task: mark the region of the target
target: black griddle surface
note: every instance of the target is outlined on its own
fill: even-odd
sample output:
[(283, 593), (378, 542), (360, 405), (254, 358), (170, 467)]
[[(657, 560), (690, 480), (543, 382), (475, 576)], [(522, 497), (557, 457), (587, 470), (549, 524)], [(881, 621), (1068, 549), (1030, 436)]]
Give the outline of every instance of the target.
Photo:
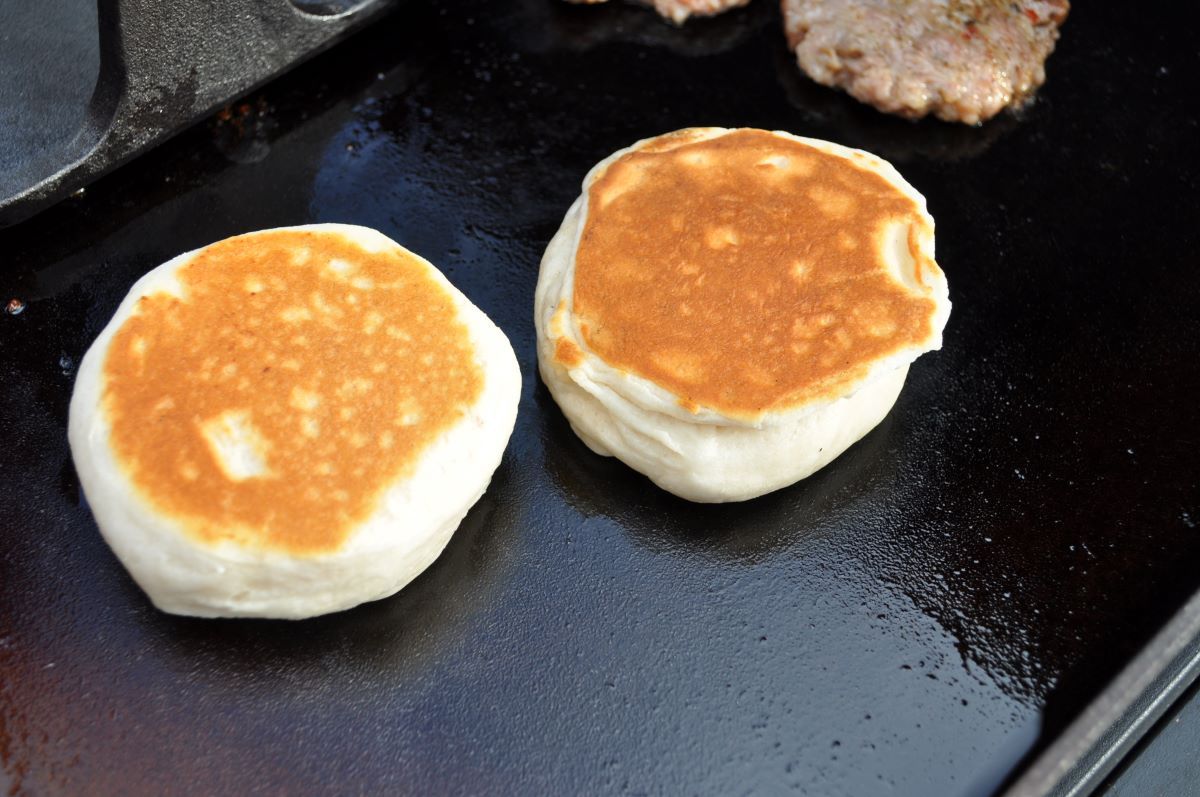
[[(1196, 52), (1184, 8), (1138, 12), (1083, 3), (1073, 11), (1036, 104), (977, 129), (888, 119), (799, 77), (786, 51), (773, 3), (676, 30), (637, 7), (571, 7), (548, 0), (415, 0), (375, 27), (29, 222), (0, 233), (0, 304), (17, 297), (24, 312), (0, 315), (0, 780), (29, 793), (455, 792), (528, 793), (757, 793), (970, 795), (994, 793), (1064, 729), (1200, 584), (1200, 492), (1197, 488), (1200, 204)], [(102, 542), (79, 489), (65, 442), (67, 407), (77, 362), (137, 277), (176, 254), (246, 230), (322, 220), (372, 225), (435, 263), (510, 335), (525, 377), (518, 425), (500, 470), (439, 561), (396, 597), (302, 623), (192, 620), (155, 612)], [(954, 304), (943, 351), (919, 359), (890, 417), (833, 464), (799, 485), (745, 504), (703, 508), (667, 496), (617, 462), (592, 455), (576, 439), (536, 375), (532, 299), (539, 257), (592, 163), (636, 139), (689, 125), (759, 126), (861, 146), (889, 158), (928, 199)]]

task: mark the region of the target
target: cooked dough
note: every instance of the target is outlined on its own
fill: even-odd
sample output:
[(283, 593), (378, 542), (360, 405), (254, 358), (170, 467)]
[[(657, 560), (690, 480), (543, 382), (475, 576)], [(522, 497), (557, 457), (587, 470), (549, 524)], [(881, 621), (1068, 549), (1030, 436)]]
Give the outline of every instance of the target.
[(184, 615), (300, 618), (335, 611), (394, 594), (436, 559), (464, 515), (486, 489), (514, 426), (521, 377), (506, 336), (433, 266), (374, 230), (346, 225), (315, 225), (249, 233), (178, 256), (139, 279), (81, 363), (70, 407), (69, 437), (75, 465), (100, 530), (123, 564), (160, 610)]
[(1045, 80), (1045, 61), (1052, 52), (1069, 10), (1069, 0), (803, 0), (782, 0), (786, 36), (802, 70), (819, 83), (844, 89), (852, 96), (883, 111), (911, 118), (933, 114), (946, 121), (975, 124), (1027, 99)]
[(584, 179), (584, 188), (543, 256), (535, 300), (539, 365), (543, 379), (578, 435), (597, 453), (616, 456), (672, 493), (696, 502), (746, 500), (793, 483), (823, 466), (876, 425), (892, 407), (912, 359), (939, 346), (950, 307), (945, 279), (933, 258), (933, 223), (922, 198), (889, 164), (865, 152), (778, 132), (695, 128), (641, 141), (601, 161)]
[[(746, 5), (750, 0), (639, 0), (641, 4), (651, 6), (664, 18), (678, 25), (684, 23), (690, 16), (713, 16), (734, 8)], [(608, 0), (568, 0), (568, 2), (579, 4), (598, 4)]]

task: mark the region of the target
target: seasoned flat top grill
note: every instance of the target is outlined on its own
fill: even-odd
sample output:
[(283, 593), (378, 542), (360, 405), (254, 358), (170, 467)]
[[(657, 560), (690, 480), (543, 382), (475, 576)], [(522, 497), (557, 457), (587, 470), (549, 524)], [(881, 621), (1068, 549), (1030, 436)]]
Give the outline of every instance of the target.
[[(0, 236), (0, 333), (0, 782), (22, 792), (189, 793), (334, 790), (351, 792), (956, 794), (1039, 793), (1058, 783), (1087, 785), (1155, 698), (1190, 680), (1195, 612), (1178, 614), (1200, 586), (1197, 481), (1200, 251), (1197, 52), (1169, 41), (1188, 21), (1168, 7), (1137, 15), (1091, 3), (1074, 9), (1036, 104), (977, 129), (890, 119), (802, 78), (786, 50), (776, 7), (762, 0), (725, 17), (674, 29), (636, 6), (573, 7), (547, 0), (412, 0), (337, 46)], [(65, 441), (67, 407), (76, 363), (136, 278), (175, 254), (248, 229), (333, 220), (373, 226), (434, 262), (507, 332), (526, 380), (517, 429), (492, 486), (433, 567), (396, 597), (309, 622), (197, 621), (156, 613), (103, 544), (78, 488)], [(574, 436), (537, 377), (531, 307), (539, 256), (593, 162), (634, 140), (686, 125), (776, 128), (869, 149), (891, 160), (928, 199), (954, 307), (941, 352), (921, 358), (887, 420), (833, 464), (799, 485), (745, 504), (702, 508), (667, 496), (617, 462), (592, 455)]]

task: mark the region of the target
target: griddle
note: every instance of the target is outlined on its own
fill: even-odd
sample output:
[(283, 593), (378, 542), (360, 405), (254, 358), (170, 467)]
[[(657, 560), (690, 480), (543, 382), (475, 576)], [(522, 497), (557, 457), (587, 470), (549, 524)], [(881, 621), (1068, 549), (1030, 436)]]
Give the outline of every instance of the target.
[[(16, 793), (747, 793), (963, 795), (1069, 793), (1089, 789), (1193, 674), (1196, 646), (1200, 497), (1197, 487), (1200, 203), (1196, 48), (1175, 41), (1189, 27), (1186, 10), (1081, 4), (1073, 12), (1035, 104), (976, 129), (889, 119), (801, 78), (784, 48), (778, 10), (762, 0), (726, 17), (674, 29), (634, 6), (573, 7), (550, 0), (413, 0), (356, 36), (31, 219), (0, 232), (0, 304), (16, 299), (0, 328), (0, 782)], [(510, 336), (525, 378), (517, 429), (490, 488), (428, 572), (395, 597), (310, 621), (204, 621), (154, 611), (100, 539), (71, 465), (64, 427), (77, 362), (137, 277), (180, 252), (252, 229), (324, 220), (371, 225), (433, 261)], [(636, 139), (688, 125), (754, 126), (825, 138), (883, 154), (928, 198), (954, 306), (942, 351), (921, 357), (889, 418), (827, 468), (796, 486), (744, 504), (702, 507), (671, 498), (616, 461), (594, 456), (575, 437), (537, 376), (531, 306), (538, 259), (592, 163)]]

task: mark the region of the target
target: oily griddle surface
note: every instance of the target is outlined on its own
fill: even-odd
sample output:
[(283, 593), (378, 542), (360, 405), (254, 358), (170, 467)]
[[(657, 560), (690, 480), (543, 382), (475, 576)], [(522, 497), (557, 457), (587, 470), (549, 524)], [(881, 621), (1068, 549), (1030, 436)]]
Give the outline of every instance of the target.
[[(416, 0), (371, 29), (30, 222), (0, 233), (0, 302), (19, 297), (25, 310), (0, 320), (0, 784), (34, 793), (382, 792), (635, 793), (991, 794), (1060, 731), (1200, 583), (1197, 470), (1198, 237), (1197, 52), (1169, 42), (1187, 23), (1083, 5), (1073, 12), (1036, 104), (978, 129), (888, 119), (799, 77), (785, 48), (773, 3), (676, 30), (640, 8)], [(397, 597), (305, 622), (190, 620), (154, 611), (102, 542), (79, 490), (65, 440), (68, 401), (77, 362), (136, 277), (178, 253), (250, 229), (322, 221), (371, 225), (433, 261), (510, 335), (525, 375), (520, 416), (502, 467), (439, 561)], [(929, 201), (954, 305), (943, 351), (919, 359), (891, 416), (833, 464), (799, 485), (745, 504), (703, 508), (674, 499), (578, 442), (537, 377), (531, 305), (539, 257), (592, 163), (634, 140), (686, 125), (771, 127), (869, 149), (892, 160)]]

